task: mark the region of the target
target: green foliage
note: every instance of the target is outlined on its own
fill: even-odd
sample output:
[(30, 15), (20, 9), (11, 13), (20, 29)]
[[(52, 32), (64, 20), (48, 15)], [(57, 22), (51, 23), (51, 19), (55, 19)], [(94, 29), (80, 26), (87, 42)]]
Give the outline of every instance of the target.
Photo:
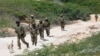
[(88, 18), (86, 18), (90, 16), (89, 15), (91, 12), (90, 8), (89, 8), (85, 6), (80, 6), (79, 4), (67, 3), (66, 2), (63, 13), (65, 14), (65, 17), (70, 19), (71, 20), (76, 20), (80, 19), (84, 20), (88, 20)]
[(76, 4), (78, 4), (82, 6), (88, 6), (86, 7), (91, 8), (93, 14), (94, 13), (100, 13), (100, 6), (99, 8), (100, 4), (100, 1), (98, 0), (62, 0), (60, 1), (67, 3), (65, 2), (70, 2)]
[(13, 27), (14, 25), (14, 21), (12, 19), (8, 18), (1, 18), (0, 21), (0, 28), (9, 27)]
[[(52, 23), (56, 23), (54, 22), (59, 21), (59, 19), (58, 21), (60, 13), (63, 13), (64, 11), (64, 18), (67, 20), (73, 20), (78, 18), (79, 19), (85, 19), (87, 16), (91, 11), (89, 7), (83, 5), (82, 7), (80, 4), (69, 3), (71, 2), (69, 0), (68, 3), (58, 3), (55, 1), (60, 1), (61, 0), (57, 0), (53, 1), (55, 0), (9, 0), (11, 1), (7, 0), (0, 0), (0, 15), (2, 15), (3, 13), (3, 15), (7, 14), (11, 16), (11, 17), (14, 16), (22, 17), (20, 18), (23, 19), (25, 15), (25, 17), (30, 17), (31, 14), (34, 14), (35, 16), (35, 18), (44, 19), (45, 17), (49, 17), (48, 18)], [(79, 11), (78, 13), (76, 12)]]
[(28, 53), (24, 56), (99, 56), (100, 54), (100, 33), (96, 35), (94, 35), (91, 37), (89, 37), (83, 41), (77, 44), (73, 43), (71, 44), (65, 43), (58, 46), (57, 47), (51, 46), (47, 47), (49, 46), (44, 46), (44, 48), (39, 50), (33, 51), (28, 51)]

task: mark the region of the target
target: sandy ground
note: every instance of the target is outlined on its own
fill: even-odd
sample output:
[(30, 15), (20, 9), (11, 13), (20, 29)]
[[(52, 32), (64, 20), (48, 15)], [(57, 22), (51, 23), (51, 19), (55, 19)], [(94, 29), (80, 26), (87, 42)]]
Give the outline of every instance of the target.
[[(75, 42), (78, 41), (74, 39), (76, 39), (81, 40), (87, 37), (88, 36), (92, 36), (90, 35), (94, 32), (99, 32), (100, 30), (100, 22), (88, 22), (90, 21), (86, 22), (80, 21), (79, 22), (74, 24), (68, 25), (66, 25), (65, 30), (66, 31), (61, 31), (60, 26), (55, 27), (51, 29), (51, 36), (53, 37), (47, 37), (45, 33), (45, 39), (49, 40), (48, 41), (44, 41), (40, 40), (40, 38), (38, 35), (38, 42), (37, 46), (32, 45), (31, 40), (30, 34), (27, 34), (26, 38), (25, 38), (28, 43), (29, 41), (30, 48), (27, 49), (29, 50), (34, 50), (39, 48), (43, 48), (42, 47), (43, 44), (48, 45), (51, 43), (55, 44), (53, 45), (58, 45), (65, 42), (65, 41), (69, 41), (70, 40), (74, 42), (75, 40)], [(0, 38), (0, 56), (14, 56), (14, 55), (23, 53), (23, 50), (27, 48), (26, 47), (23, 43), (21, 43), (22, 45), (22, 49), (20, 50), (18, 49), (17, 44), (17, 37), (7, 37), (5, 38)], [(7, 47), (8, 47), (8, 43), (9, 45), (13, 39), (14, 43), (14, 53), (10, 53)], [(91, 27), (94, 27), (92, 30)]]

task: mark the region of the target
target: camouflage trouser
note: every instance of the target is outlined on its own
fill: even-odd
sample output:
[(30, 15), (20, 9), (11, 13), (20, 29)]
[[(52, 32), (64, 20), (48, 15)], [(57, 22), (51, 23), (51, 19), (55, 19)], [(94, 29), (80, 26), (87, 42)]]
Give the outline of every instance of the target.
[(50, 34), (50, 27), (47, 27), (45, 28), (47, 36), (51, 35)]
[(61, 24), (61, 30), (64, 30), (65, 25), (63, 24)]
[(40, 38), (43, 39), (44, 39), (44, 31), (39, 31), (40, 35)]
[(19, 49), (21, 49), (21, 45), (20, 40), (27, 46), (28, 49), (29, 45), (28, 42), (25, 41), (24, 37), (20, 36), (16, 37), (19, 38), (17, 40)]
[(98, 19), (99, 18), (95, 18), (96, 22)]
[(31, 37), (32, 45), (36, 44), (35, 45), (36, 47), (37, 43), (37, 34), (32, 34)]

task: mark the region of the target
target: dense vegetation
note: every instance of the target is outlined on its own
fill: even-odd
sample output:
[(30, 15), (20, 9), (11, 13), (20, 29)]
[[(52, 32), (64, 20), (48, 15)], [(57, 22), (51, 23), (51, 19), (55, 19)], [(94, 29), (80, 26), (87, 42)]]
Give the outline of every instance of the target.
[(34, 14), (36, 19), (38, 18), (39, 19), (45, 19), (43, 18), (48, 17), (49, 20), (53, 23), (57, 23), (59, 22), (58, 18), (59, 20), (59, 15), (62, 13), (64, 17), (64, 18), (66, 21), (67, 22), (70, 20), (78, 20), (76, 19), (88, 20), (89, 18), (89, 14), (92, 13), (100, 13), (99, 7), (100, 5), (99, 0), (0, 0), (0, 28), (7, 27), (12, 27), (16, 24), (14, 24), (15, 21), (11, 19), (14, 19), (20, 17), (20, 19), (30, 18), (30, 15), (33, 14)]
[[(64, 17), (65, 20), (66, 18), (66, 21), (71, 20), (75, 20), (79, 19), (86, 20), (90, 18), (88, 18), (90, 13), (100, 13), (100, 1), (98, 0), (0, 0), (0, 28), (5, 27), (13, 27), (14, 25), (14, 21), (12, 19), (16, 18), (16, 16), (22, 17), (20, 18), (22, 19), (25, 17), (23, 16), (30, 18), (30, 15), (33, 14), (35, 15), (35, 18), (44, 19), (45, 17), (49, 17), (48, 18), (53, 24), (56, 21), (58, 21), (60, 13), (63, 13)], [(44, 48), (40, 50), (30, 52), (30, 51), (25, 55), (28, 56), (67, 56), (65, 55), (70, 56), (99, 56), (100, 54), (100, 34), (96, 35), (95, 35), (90, 38), (86, 39), (85, 42), (82, 42), (78, 44), (68, 44), (66, 43), (61, 45), (56, 48), (53, 46), (49, 46), (51, 47), (44, 46)]]
[[(88, 17), (90, 13), (96, 12), (98, 11), (99, 13), (98, 7), (99, 5), (99, 1), (97, 0), (95, 2), (94, 0), (92, 1), (88, 0), (90, 1), (85, 0), (81, 2), (83, 3), (79, 2), (82, 0), (60, 0), (62, 1), (58, 0), (0, 0), (0, 18), (3, 17), (5, 18), (5, 15), (9, 16), (11, 16), (7, 18), (14, 18), (16, 16), (22, 16), (20, 17), (27, 16), (29, 18), (31, 14), (34, 14), (35, 16), (35, 18), (44, 19), (42, 18), (48, 17), (52, 23), (53, 22), (54, 22), (58, 20), (60, 13), (63, 13), (64, 14), (64, 18), (67, 20), (82, 19), (87, 20)], [(98, 6), (94, 5), (97, 4), (98, 4)], [(94, 6), (92, 9), (92, 5)], [(97, 1), (98, 1), (98, 3), (96, 3)]]
[(15, 16), (25, 16), (30, 17), (30, 14), (34, 14), (36, 18), (43, 19), (44, 17), (48, 17), (52, 22), (57, 21), (57, 20), (59, 17), (60, 13), (63, 13), (64, 14), (64, 18), (67, 20), (80, 19), (86, 19), (88, 18), (90, 13), (100, 13), (99, 7), (100, 5), (100, 1), (98, 0), (9, 0), (11, 1), (7, 0), (0, 0), (0, 17), (5, 17), (5, 15), (7, 15), (11, 16), (10, 18), (14, 17)]
[(82, 6), (86, 6), (92, 10), (92, 13), (100, 13), (100, 6), (99, 8), (100, 4), (100, 1), (98, 0), (62, 0), (60, 1), (67, 3), (65, 2), (69, 2), (81, 5)]
[(52, 45), (48, 47), (49, 46), (43, 46), (45, 47), (41, 49), (36, 51), (27, 51), (29, 50), (25, 51), (24, 55), (25, 53), (25, 56), (100, 56), (100, 33), (96, 35), (92, 35), (94, 36), (88, 38), (83, 41), (81, 41), (81, 42), (77, 44), (73, 43), (71, 44), (65, 43), (60, 45), (56, 47), (55, 47)]

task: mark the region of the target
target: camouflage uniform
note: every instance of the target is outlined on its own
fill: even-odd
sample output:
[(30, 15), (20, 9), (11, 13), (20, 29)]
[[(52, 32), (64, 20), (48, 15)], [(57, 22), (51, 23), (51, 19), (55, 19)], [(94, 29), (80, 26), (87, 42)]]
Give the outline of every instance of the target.
[(51, 35), (50, 34), (50, 23), (47, 18), (46, 20), (45, 18), (44, 23), (44, 27), (46, 31), (47, 36)]
[(64, 30), (65, 24), (62, 14), (60, 20), (61, 30)]
[(39, 28), (39, 32), (41, 40), (42, 39), (44, 39), (44, 25), (42, 21), (40, 21), (38, 26)]
[(21, 49), (21, 46), (20, 39), (25, 45), (26, 43), (27, 49), (29, 46), (30, 45), (26, 42), (24, 38), (26, 35), (24, 28), (21, 26), (20, 27), (20, 22), (16, 22), (17, 26), (15, 30), (15, 31), (17, 34), (17, 40), (19, 49)]
[(37, 31), (36, 24), (32, 24), (32, 28), (30, 28), (30, 31), (32, 43), (34, 46), (34, 43), (36, 47), (37, 43)]

